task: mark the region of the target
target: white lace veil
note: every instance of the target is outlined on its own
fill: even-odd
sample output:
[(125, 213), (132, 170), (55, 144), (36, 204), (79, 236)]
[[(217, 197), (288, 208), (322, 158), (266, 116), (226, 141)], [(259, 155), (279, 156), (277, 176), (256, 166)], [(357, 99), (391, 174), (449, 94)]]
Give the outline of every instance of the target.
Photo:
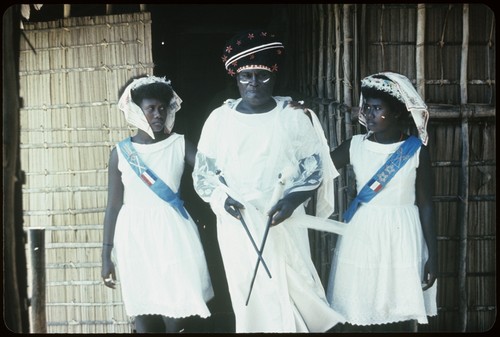
[[(131, 91), (141, 86), (158, 82), (168, 84), (171, 88), (171, 81), (164, 78), (166, 77), (146, 76), (134, 80), (127, 86), (118, 102), (118, 107), (123, 113), (128, 123), (146, 132), (150, 137), (155, 138), (152, 130), (142, 110), (138, 105), (134, 103), (131, 97)], [(173, 96), (170, 102), (165, 123), (165, 130), (168, 134), (172, 131), (175, 121), (175, 114), (180, 108), (182, 101), (172, 88)]]
[[(391, 72), (383, 72), (371, 75), (364, 78), (361, 83), (361, 87), (368, 87), (385, 92), (396, 98), (405, 104), (407, 109), (411, 114), (414, 122), (417, 128), (419, 137), (424, 145), (427, 145), (428, 140), (427, 125), (429, 118), (429, 113), (426, 105), (408, 78), (400, 74)], [(364, 116), (360, 112), (359, 117), (359, 123), (366, 127), (366, 121)], [(386, 76), (390, 81), (376, 77), (381, 75)], [(363, 96), (361, 93), (360, 102), (360, 109), (363, 104)]]

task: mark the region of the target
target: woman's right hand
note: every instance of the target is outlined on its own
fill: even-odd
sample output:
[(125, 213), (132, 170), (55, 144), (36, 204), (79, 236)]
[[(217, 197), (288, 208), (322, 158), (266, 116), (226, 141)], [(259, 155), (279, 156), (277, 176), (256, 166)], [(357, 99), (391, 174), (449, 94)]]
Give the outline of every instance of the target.
[(101, 274), (102, 280), (103, 278), (104, 285), (110, 288), (115, 289), (116, 281), (115, 267), (113, 261), (112, 263), (111, 258), (107, 257), (109, 258), (103, 258)]
[(224, 205), (225, 210), (231, 215), (237, 219), (240, 219), (241, 215), (240, 209), (243, 209), (244, 207), (242, 204), (229, 196), (227, 196)]

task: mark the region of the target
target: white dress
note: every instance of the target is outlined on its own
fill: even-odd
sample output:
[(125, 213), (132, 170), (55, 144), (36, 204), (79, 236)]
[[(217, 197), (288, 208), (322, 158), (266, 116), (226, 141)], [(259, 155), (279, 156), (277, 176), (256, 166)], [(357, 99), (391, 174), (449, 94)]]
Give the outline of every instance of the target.
[[(421, 323), (427, 323), (427, 316), (437, 315), (436, 298), (437, 281), (429, 290), (422, 292), (422, 281), (423, 269), (428, 253), (421, 226), (418, 209), (415, 203), (415, 190), (416, 172), (419, 162), (420, 148), (397, 173), (387, 185), (368, 203), (361, 205), (349, 223), (335, 250), (327, 292), (327, 297), (333, 308), (345, 316), (350, 324), (361, 325), (384, 324), (414, 319)], [(354, 170), (358, 192), (402, 143), (382, 144), (363, 139), (364, 135), (357, 135), (352, 138), (350, 148), (350, 160)]]
[[(240, 100), (228, 102), (211, 113), (204, 126), (198, 147), (197, 159), (193, 173), (193, 180), (197, 193), (210, 204), (217, 217), (217, 231), (236, 323), (236, 332), (323, 332), (344, 319), (329, 307), (324, 289), (311, 259), (307, 228), (293, 227), (286, 221), (270, 229), (265, 246), (263, 257), (273, 278), (268, 277), (264, 268), (260, 265), (248, 305), (246, 301), (257, 259), (257, 255), (241, 223), (225, 211), (223, 206), (228, 192), (245, 206), (242, 213), (257, 246), (260, 247), (267, 220), (267, 212), (271, 206), (270, 200), (277, 183), (279, 174), (290, 167), (298, 170), (300, 160), (320, 151), (323, 145), (317, 137), (310, 121), (302, 110), (286, 108), (285, 99), (275, 98), (278, 106), (270, 112), (259, 114), (244, 114), (234, 110)], [(221, 169), (230, 189), (224, 189), (218, 182), (215, 172)], [(306, 165), (305, 172), (311, 172), (318, 168), (312, 158)], [(298, 207), (295, 213), (304, 213), (304, 207)], [(302, 188), (308, 184), (303, 181), (298, 183)]]
[[(197, 228), (190, 216), (187, 220), (174, 208), (157, 196), (137, 175), (132, 169), (117, 145), (119, 160), (118, 167), (122, 174), (122, 180), (124, 187), (124, 202), (117, 219), (114, 240), (114, 252), (126, 311), (129, 316), (156, 314), (177, 318), (198, 315), (204, 318), (210, 316), (210, 312), (205, 303), (213, 297), (213, 291), (204, 253)], [(178, 191), (184, 167), (185, 144), (183, 135), (174, 134), (164, 140), (153, 144), (142, 144), (132, 143), (143, 162), (159, 176), (174, 192)]]

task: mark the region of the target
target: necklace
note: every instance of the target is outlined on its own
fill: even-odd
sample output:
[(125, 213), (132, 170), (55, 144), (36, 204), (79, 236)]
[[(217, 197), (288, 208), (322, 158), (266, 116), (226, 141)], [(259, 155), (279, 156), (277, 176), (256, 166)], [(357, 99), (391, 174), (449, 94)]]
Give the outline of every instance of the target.
[[(377, 133), (373, 133), (373, 135), (375, 142), (380, 143), (377, 139), (376, 134)], [(402, 141), (403, 137), (403, 133), (401, 131), (400, 136), (400, 137), (398, 141), (398, 142)]]

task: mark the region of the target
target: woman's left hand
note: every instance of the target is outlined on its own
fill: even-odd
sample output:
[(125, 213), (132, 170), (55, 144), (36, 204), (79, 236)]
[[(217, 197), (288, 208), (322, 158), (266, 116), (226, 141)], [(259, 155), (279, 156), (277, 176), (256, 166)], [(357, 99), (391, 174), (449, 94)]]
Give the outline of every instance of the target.
[(285, 220), (291, 216), (296, 208), (301, 204), (307, 200), (311, 195), (311, 191), (306, 191), (304, 192), (295, 192), (288, 194), (285, 198), (281, 199), (269, 210), (268, 214), (272, 219), (271, 226), (277, 225)]
[(422, 290), (424, 291), (432, 287), (434, 284), (437, 278), (437, 269), (434, 262), (432, 263), (430, 258), (426, 263), (424, 267), (424, 278), (422, 281), (422, 286), (423, 284)]

